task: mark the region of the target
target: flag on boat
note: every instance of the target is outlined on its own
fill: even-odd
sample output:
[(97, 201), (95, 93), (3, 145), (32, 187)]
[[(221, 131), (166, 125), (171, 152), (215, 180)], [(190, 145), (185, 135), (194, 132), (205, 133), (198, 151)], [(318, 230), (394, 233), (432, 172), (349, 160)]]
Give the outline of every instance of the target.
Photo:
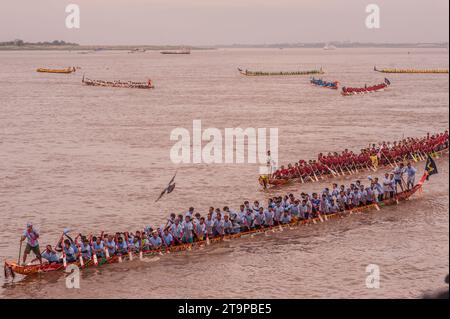
[(175, 188), (176, 183), (174, 181), (177, 173), (176, 171), (174, 175), (168, 184), (168, 186), (162, 191), (160, 195), (156, 200), (155, 202), (157, 202), (166, 194), (170, 194)]
[(427, 176), (426, 179), (429, 180), (429, 176), (436, 174), (438, 174), (438, 172), (436, 164), (432, 157), (429, 154), (427, 160), (425, 167), (425, 171)]

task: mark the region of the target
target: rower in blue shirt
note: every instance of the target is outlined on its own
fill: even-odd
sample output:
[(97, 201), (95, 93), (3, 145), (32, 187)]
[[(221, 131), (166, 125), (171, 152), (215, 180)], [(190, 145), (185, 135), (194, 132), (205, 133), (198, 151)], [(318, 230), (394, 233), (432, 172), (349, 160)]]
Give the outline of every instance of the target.
[(94, 236), (93, 239), (93, 245), (92, 243), (93, 253), (94, 253), (98, 256), (96, 257), (102, 258), (105, 256), (104, 251), (104, 243), (99, 236), (98, 238)]
[(125, 240), (120, 236), (117, 239), (117, 249), (118, 253), (122, 255), (126, 255), (128, 251), (128, 246)]
[(67, 239), (65, 239), (64, 242), (63, 251), (65, 255), (67, 262), (75, 262), (77, 258), (76, 259), (76, 254), (72, 246), (71, 242)]
[(164, 245), (168, 247), (172, 245), (173, 243), (173, 237), (170, 233), (168, 228), (165, 228), (163, 233), (162, 236), (164, 244)]
[(111, 235), (109, 235), (107, 240), (106, 243), (106, 247), (108, 250), (109, 255), (112, 256), (116, 253), (116, 243), (113, 236)]
[(45, 250), (41, 253), (41, 257), (48, 261), (48, 263), (56, 263), (60, 262), (60, 258), (57, 253), (53, 250), (51, 245), (47, 245)]
[(152, 249), (158, 249), (160, 248), (162, 244), (162, 240), (161, 239), (158, 235), (157, 230), (153, 231), (152, 235), (149, 239), (150, 244)]
[(80, 246), (81, 252), (83, 259), (88, 260), (90, 260), (92, 256), (92, 252), (91, 247), (87, 238), (85, 238), (81, 241)]

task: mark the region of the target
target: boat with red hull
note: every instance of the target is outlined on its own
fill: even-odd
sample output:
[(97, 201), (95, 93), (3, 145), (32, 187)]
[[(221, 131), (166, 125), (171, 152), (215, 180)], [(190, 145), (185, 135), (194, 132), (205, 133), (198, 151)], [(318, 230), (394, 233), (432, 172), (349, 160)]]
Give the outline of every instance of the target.
[(343, 87), (341, 93), (343, 96), (360, 95), (377, 92), (384, 91), (387, 87), (391, 85), (391, 82), (386, 78), (384, 79), (386, 80), (382, 83), (370, 86), (366, 86), (358, 88), (347, 87)]

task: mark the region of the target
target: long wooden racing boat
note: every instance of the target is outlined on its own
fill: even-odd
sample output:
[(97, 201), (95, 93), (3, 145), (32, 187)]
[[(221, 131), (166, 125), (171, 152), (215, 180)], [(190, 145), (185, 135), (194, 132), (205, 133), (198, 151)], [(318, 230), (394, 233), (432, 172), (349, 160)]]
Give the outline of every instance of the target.
[(94, 80), (88, 79), (84, 77), (84, 75), (83, 74), (82, 83), (89, 86), (110, 87), (127, 88), (148, 89), (153, 89), (154, 87), (151, 80), (150, 79), (146, 82), (140, 82), (126, 81), (128, 82), (120, 81), (114, 81)]
[(317, 217), (308, 219), (294, 219), (289, 223), (271, 227), (265, 227), (235, 234), (227, 235), (199, 241), (189, 244), (180, 244), (157, 250), (142, 251), (137, 253), (131, 251), (126, 255), (119, 256), (115, 255), (108, 258), (99, 258), (96, 266), (92, 259), (84, 261), (82, 266), (80, 261), (65, 264), (66, 267), (61, 263), (45, 264), (41, 266), (40, 264), (28, 265), (20, 265), (15, 261), (7, 260), (4, 264), (5, 276), (17, 274), (26, 275), (24, 276), (40, 273), (59, 271), (63, 271), (67, 267), (72, 264), (82, 269), (101, 266), (107, 264), (118, 263), (131, 260), (137, 258), (141, 259), (145, 257), (149, 257), (183, 251), (187, 251), (207, 245), (214, 244), (233, 239), (252, 236), (260, 234), (267, 234), (271, 232), (280, 231), (306, 225), (317, 224), (334, 219), (338, 219), (356, 213), (375, 210), (379, 210), (383, 207), (397, 204), (408, 199), (421, 188), (427, 176), (425, 173), (419, 183), (411, 189), (397, 194), (395, 198), (385, 200), (381, 202), (354, 208), (337, 213), (331, 214), (319, 214)]
[(382, 83), (370, 86), (367, 86), (359, 88), (343, 87), (342, 90), (341, 94), (344, 96), (359, 95), (377, 92), (384, 91), (391, 83), (388, 79), (384, 79), (386, 80)]
[(330, 82), (319, 79), (311, 78), (310, 82), (312, 85), (324, 88), (332, 89), (337, 90), (339, 85), (339, 83), (338, 81)]
[(39, 68), (35, 71), (42, 73), (50, 73), (65, 74), (69, 74), (75, 72), (76, 70), (75, 68), (69, 67), (70, 68), (62, 69), (55, 69)]
[(378, 69), (374, 66), (374, 71), (384, 73), (396, 73), (417, 74), (448, 74), (450, 70), (446, 69), (404, 69), (390, 68)]
[(161, 51), (160, 54), (171, 55), (186, 55), (191, 53), (189, 49), (185, 49), (181, 50), (171, 50)]
[(254, 71), (244, 70), (240, 68), (238, 68), (239, 73), (246, 76), (288, 76), (305, 75), (309, 75), (324, 74), (324, 72), (322, 68), (318, 70), (295, 71), (288, 71), (272, 72), (258, 71)]
[[(287, 178), (270, 178), (266, 175), (261, 175), (258, 181), (261, 186), (265, 189), (272, 187), (278, 187), (292, 184), (297, 183), (304, 183), (315, 182), (319, 181), (311, 177), (309, 180), (307, 177), (299, 178), (301, 177)], [(449, 152), (448, 148), (443, 149), (429, 154), (432, 158), (438, 158)], [(359, 171), (364, 171), (369, 172), (372, 170), (368, 167), (364, 168), (358, 168)], [(337, 177), (330, 172), (328, 174), (323, 176), (328, 178)], [(379, 164), (377, 168), (389, 167), (388, 162), (384, 165)], [(427, 159), (420, 160), (417, 156), (417, 162), (422, 162)], [(344, 177), (349, 175), (341, 175)]]

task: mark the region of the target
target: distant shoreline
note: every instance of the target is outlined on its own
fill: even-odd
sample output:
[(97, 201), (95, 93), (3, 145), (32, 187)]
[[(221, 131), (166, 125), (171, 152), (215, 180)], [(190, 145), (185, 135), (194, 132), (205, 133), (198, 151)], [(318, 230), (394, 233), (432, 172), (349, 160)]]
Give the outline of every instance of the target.
[(24, 45), (18, 46), (16, 45), (0, 46), (0, 51), (45, 51), (43, 50), (52, 51), (100, 51), (107, 50), (130, 51), (136, 50), (145, 51), (178, 50), (185, 49), (187, 48), (191, 50), (213, 50), (217, 48), (211, 47), (192, 47), (170, 46), (139, 45), (138, 46), (124, 45), (107, 45), (103, 46), (99, 45), (45, 45), (31, 44), (29, 45)]
[(273, 48), (278, 49), (301, 48), (318, 48), (322, 49), (325, 45), (333, 45), (336, 49), (355, 48), (392, 48), (415, 49), (448, 49), (448, 43), (376, 43), (331, 42), (327, 43), (291, 43), (269, 44), (255, 44), (251, 45), (243, 44), (200, 46), (159, 45), (87, 45), (67, 44), (51, 45), (53, 44), (26, 43), (22, 45), (0, 45), (0, 51), (40, 51), (44, 50), (53, 51), (98, 51), (107, 50), (130, 51), (148, 51), (179, 50), (183, 49), (198, 50), (212, 50), (224, 48)]

